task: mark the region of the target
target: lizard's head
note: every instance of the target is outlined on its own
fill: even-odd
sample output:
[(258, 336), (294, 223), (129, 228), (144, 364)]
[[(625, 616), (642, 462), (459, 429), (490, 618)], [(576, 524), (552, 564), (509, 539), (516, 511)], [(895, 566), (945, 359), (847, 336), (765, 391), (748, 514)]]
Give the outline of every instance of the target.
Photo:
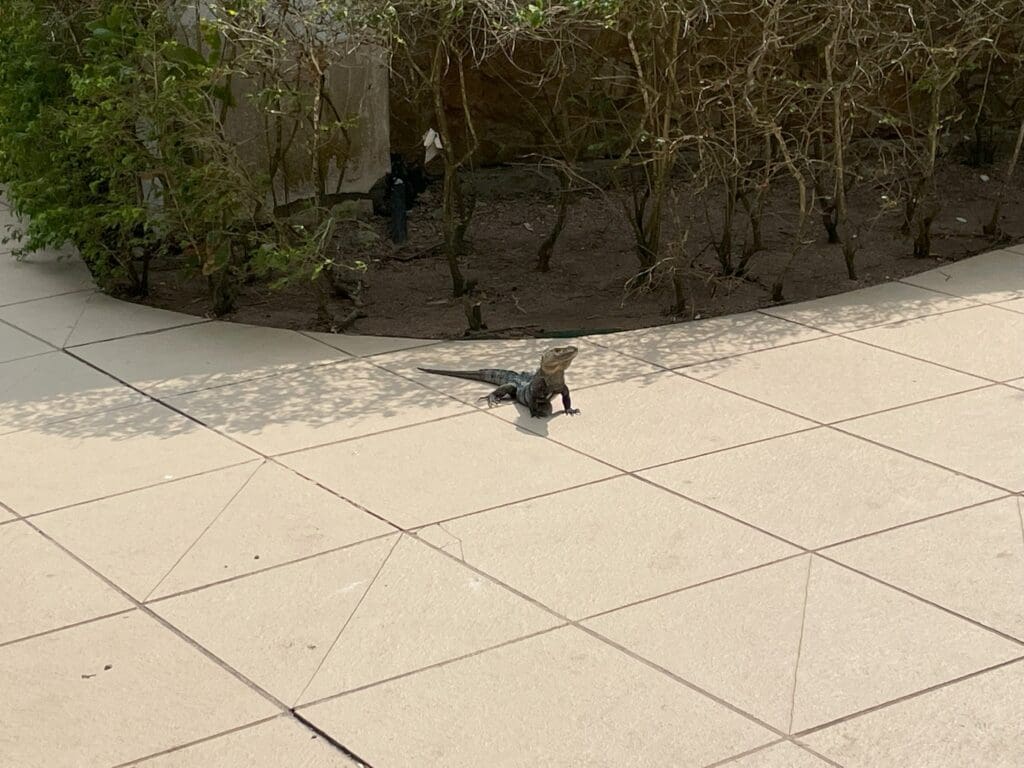
[(563, 346), (553, 348), (548, 350), (542, 355), (540, 367), (546, 373), (553, 373), (559, 371), (563, 371), (567, 368), (578, 353), (578, 348), (574, 346)]

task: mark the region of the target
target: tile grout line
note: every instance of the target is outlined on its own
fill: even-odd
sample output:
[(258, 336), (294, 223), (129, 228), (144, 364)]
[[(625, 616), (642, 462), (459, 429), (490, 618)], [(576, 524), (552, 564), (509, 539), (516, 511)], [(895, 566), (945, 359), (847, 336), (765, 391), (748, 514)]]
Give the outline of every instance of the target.
[(834, 565), (859, 575), (882, 586), (886, 587), (934, 608), (953, 617), (971, 624), (978, 628), (989, 632), (1019, 646), (1024, 646), (1024, 638), (1018, 638), (1008, 633), (988, 625), (979, 620), (940, 604), (898, 585), (855, 567), (824, 553), (816, 552), (813, 554)]
[(932, 514), (886, 527), (822, 545), (811, 550), (816, 553), (821, 553), (830, 549), (834, 549), (869, 538), (886, 534), (914, 526), (920, 524), (932, 522), (944, 517), (972, 511), (983, 506), (995, 503), (1011, 498), (1016, 494), (1005, 493), (990, 498), (968, 504), (949, 510)]
[(363, 692), (377, 687), (393, 683), (423, 673), (449, 666), (513, 645), (528, 641), (573, 626), (567, 620), (556, 624), (482, 648), (462, 654), (458, 656), (431, 663), (425, 666), (399, 673), (383, 679), (359, 685), (352, 688), (305, 702), (298, 703), (293, 707), (293, 711), (307, 710), (326, 703)]
[(165, 749), (115, 765), (111, 768), (134, 768), (154, 759), (188, 749), (195, 746), (214, 741), (220, 738), (264, 725), (279, 719), (283, 719), (287, 716), (279, 713), (211, 735)]
[[(964, 674), (925, 688), (893, 699), (840, 717), (793, 734), (793, 739), (802, 739), (819, 732), (859, 718), (906, 702), (996, 671), (1024, 662), (1023, 655)], [(801, 742), (797, 741), (798, 746), (809, 748)]]
[(793, 669), (792, 691), (791, 693), (787, 733), (792, 733), (795, 711), (801, 657), (807, 618), (807, 612), (809, 600), (811, 577), (814, 559), (813, 555), (809, 555), (806, 570), (800, 629), (798, 640), (796, 656)]
[(239, 462), (221, 467), (217, 467), (190, 474), (159, 481), (128, 490), (105, 494), (101, 496), (71, 503), (27, 514), (19, 517), (26, 520), (38, 518), (47, 515), (68, 511), (79, 507), (106, 501), (135, 493), (146, 491), (177, 483), (195, 479), (220, 472), (242, 467), (260, 460), (259, 455)]
[(252, 576), (256, 576), (302, 563), (322, 557), (326, 557), (367, 544), (380, 541), (387, 538), (401, 534), (403, 531), (396, 529), (367, 538), (345, 544), (277, 563), (254, 570), (236, 574), (219, 580), (204, 583), (175, 592), (146, 598), (144, 602), (150, 606), (187, 595), (232, 583)]
[(147, 603), (152, 596), (175, 570), (238, 497), (242, 493), (262, 467), (266, 466), (265, 461), (257, 464), (245, 479), (203, 529), (195, 539), (181, 554), (159, 580), (139, 602)]
[[(99, 291), (95, 286), (91, 288), (86, 288), (74, 289), (50, 295), (27, 299), (23, 299), (5, 304), (0, 304), (0, 311), (4, 310), (11, 307), (21, 306), (30, 303), (68, 296), (80, 293), (90, 292), (95, 293)], [(4, 255), (0, 252), (0, 259)]]
[(394, 542), (361, 596), (343, 623), (336, 636), (321, 658), (316, 668), (299, 693), (290, 708), (294, 709), (318, 675), (327, 659), (331, 654), (347, 628), (356, 615), (359, 609), (380, 577), (405, 534), (404, 532), (397, 535)]
[[(133, 596), (62, 544), (51, 537), (44, 531), (36, 526), (30, 520), (24, 522), (45, 539), (76, 561), (133, 605), (134, 609), (147, 616), (182, 641), (255, 693), (280, 710), (298, 720), (292, 709), (274, 695), (257, 684), (248, 677), (227, 663), (218, 656)], [(350, 756), (355, 757), (353, 753), (339, 743), (332, 741), (335, 746)], [(126, 615), (134, 611), (125, 611)], [(366, 763), (367, 768), (373, 767)]]
[(889, 348), (867, 340), (861, 339), (848, 335), (843, 335), (839, 337), (880, 351), (898, 355), (914, 361), (939, 367), (951, 372), (982, 380), (991, 384), (1000, 384), (1004, 382), (998, 379), (994, 379), (979, 373), (972, 372), (932, 360), (919, 357), (903, 351)]
[[(187, 321), (165, 327), (131, 333), (125, 335), (108, 337), (81, 343), (61, 346), (60, 350), (80, 350), (92, 346), (131, 339), (136, 339), (208, 324), (215, 322), (208, 318), (192, 315), (186, 315), (196, 319), (192, 321)], [(150, 305), (142, 305), (129, 302), (135, 306), (148, 307)]]
[(727, 766), (745, 758), (750, 757), (759, 753), (789, 742), (785, 739), (780, 738), (766, 744), (760, 745), (744, 751), (738, 754), (703, 765), (702, 768), (726, 768)]
[(35, 640), (67, 630), (74, 629), (104, 620), (130, 613), (136, 610), (135, 605), (130, 607), (110, 612), (67, 624), (0, 642), (0, 650), (24, 642)]

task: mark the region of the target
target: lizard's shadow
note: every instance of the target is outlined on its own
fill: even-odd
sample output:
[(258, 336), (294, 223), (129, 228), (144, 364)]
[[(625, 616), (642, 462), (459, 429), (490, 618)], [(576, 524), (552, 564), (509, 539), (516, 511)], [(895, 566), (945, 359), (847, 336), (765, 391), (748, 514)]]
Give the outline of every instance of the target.
[(548, 437), (548, 424), (552, 418), (555, 418), (558, 414), (545, 418), (535, 418), (531, 416), (528, 409), (520, 405), (516, 404), (517, 416), (513, 423), (519, 431), (528, 435), (538, 437)]

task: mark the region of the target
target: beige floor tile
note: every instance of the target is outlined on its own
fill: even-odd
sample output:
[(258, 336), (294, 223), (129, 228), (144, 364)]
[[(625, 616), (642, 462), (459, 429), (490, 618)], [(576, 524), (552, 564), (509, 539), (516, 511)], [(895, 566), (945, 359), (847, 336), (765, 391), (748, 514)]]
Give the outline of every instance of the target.
[(834, 333), (843, 333), (874, 326), (938, 313), (972, 305), (970, 301), (898, 282), (892, 282), (800, 303), (763, 309), (765, 313)]
[(810, 728), (1020, 655), (1021, 646), (824, 560), (811, 556), (809, 579), (807, 558), (779, 563), (625, 609), (588, 622), (597, 631), (781, 729), (787, 729), (792, 704), (792, 732)]
[(314, 674), (393, 546), (394, 540), (382, 539), (362, 544), (355, 547), (150, 604), (155, 611), (231, 666), (286, 703), (292, 704)]
[(1024, 295), (1024, 251), (1005, 249), (980, 255), (942, 266), (926, 272), (903, 278), (903, 282), (982, 302), (994, 302), (1012, 299)]
[(416, 670), (556, 626), (560, 619), (409, 537), (404, 537), (385, 564), (300, 701), (309, 702)]
[(259, 466), (259, 462), (253, 462), (75, 506), (33, 518), (33, 523), (138, 600), (144, 600), (211, 524), (252, 476)]
[(403, 528), (417, 527), (611, 476), (616, 471), (527, 432), (516, 430), (484, 413), (480, 412), (284, 456), (283, 462), (361, 506)]
[(592, 342), (667, 368), (676, 368), (768, 348), (821, 337), (821, 332), (756, 312), (741, 314), (590, 337)]
[(283, 716), (272, 720), (173, 752), (132, 764), (132, 768), (236, 768), (356, 768), (357, 764), (337, 749), (289, 716)]
[(357, 542), (387, 532), (391, 528), (290, 471), (271, 464), (250, 463), (71, 508), (33, 519), (36, 524), (138, 599), (165, 595), (215, 582)]
[(204, 322), (202, 317), (182, 314), (119, 300), (97, 292), (77, 292), (20, 304), (0, 309), (0, 318), (58, 347), (68, 347), (142, 333), (146, 333), (182, 325)]
[(1024, 389), (1024, 378), (1013, 380), (1006, 383), (1010, 386), (1020, 389)]
[(0, 363), (2, 363), (52, 351), (52, 347), (5, 323), (0, 323)]
[(468, 410), (465, 405), (360, 360), (317, 367), (287, 375), (264, 378), (169, 399), (170, 404), (265, 454), (273, 455), (428, 421)]
[(94, 284), (86, 266), (77, 255), (71, 256), (68, 250), (47, 250), (27, 255), (22, 259), (17, 259), (4, 251), (0, 245), (0, 306), (43, 298), (73, 291), (94, 290)]
[(592, 629), (784, 732), (789, 726), (809, 563), (806, 555), (617, 611), (586, 622)]
[(1018, 662), (859, 717), (802, 738), (809, 746), (848, 768), (877, 768), (881, 766), (898, 766), (902, 768), (1018, 768), (1024, 764), (1024, 740), (1021, 729), (1024, 718), (1024, 664)]
[(1014, 491), (1024, 490), (1024, 394), (1016, 389), (1000, 385), (978, 390), (844, 423), (842, 429), (900, 449), (950, 468)]
[(419, 339), (396, 337), (358, 335), (352, 334), (337, 334), (317, 332), (305, 332), (305, 335), (320, 341), (353, 356), (362, 357), (377, 355), (435, 344), (435, 340), (429, 339)]
[(0, 527), (0, 584), (5, 585), (0, 592), (0, 644), (13, 640), (130, 608), (132, 604), (73, 559), (24, 523), (15, 523)]
[(1024, 498), (1012, 497), (856, 541), (827, 550), (825, 554), (851, 566), (1024, 641)]
[(152, 604), (154, 609), (225, 661), (286, 702), (310, 701), (486, 648), (555, 625), (558, 619), (418, 542), (407, 538), (397, 544), (392, 536)]
[(820, 759), (809, 752), (789, 742), (783, 742), (758, 751), (745, 757), (725, 764), (721, 768), (829, 768), (830, 764)]
[(359, 542), (395, 531), (393, 527), (375, 518), (291, 471), (275, 464), (264, 464), (230, 501), (217, 518), (182, 558), (154, 593), (153, 597), (170, 594)]
[(0, 484), (5, 502), (22, 516), (136, 489), (162, 481), (243, 462), (254, 456), (246, 450), (159, 405), (151, 404), (93, 415), (0, 436)]
[(793, 732), (811, 728), (1021, 655), (1021, 646), (843, 568), (814, 557), (812, 565), (794, 701)]
[(574, 765), (603, 768), (671, 766), (681, 768), (701, 766), (771, 741), (774, 735), (725, 708), (571, 627), (319, 704), (302, 713), (372, 764), (392, 768), (430, 764), (452, 768), (509, 768), (528, 765), (543, 768)]
[(164, 396), (283, 373), (344, 358), (342, 353), (294, 331), (221, 322), (210, 322), (133, 338), (127, 338), (90, 345), (76, 350), (77, 354), (102, 369), (152, 394)]
[(959, 311), (888, 325), (852, 334), (853, 338), (973, 374), (1000, 381), (1024, 375), (1024, 315), (1009, 312), (989, 306), (981, 306)]
[[(634, 360), (604, 348), (578, 341), (550, 339), (525, 339), (493, 341), (458, 341), (382, 356), (374, 362), (395, 372), (469, 403), (474, 403), (493, 389), (493, 385), (424, 373), (417, 369), (421, 367), (460, 370), (474, 370), (482, 368), (502, 368), (520, 371), (536, 371), (543, 351), (556, 346), (572, 344), (581, 350), (567, 371), (566, 378), (570, 391), (657, 370), (654, 366)], [(556, 411), (561, 410), (561, 400), (556, 398), (553, 405)]]
[(44, 354), (0, 364), (0, 434), (58, 421), (149, 402), (148, 398), (122, 385), (117, 381), (61, 352)]
[(667, 465), (643, 473), (644, 477), (804, 547), (813, 549), (1003, 495), (998, 489), (836, 431), (822, 428)]
[(502, 414), (522, 428), (551, 436), (559, 442), (627, 470), (642, 468), (810, 427), (809, 422), (671, 373), (660, 374), (586, 389), (573, 399), (574, 406), (581, 408), (583, 414), (570, 418), (558, 416), (549, 420), (534, 419), (507, 411)]
[(794, 554), (799, 551), (752, 529), (633, 478), (618, 478), (423, 529), (418, 535), (564, 615), (576, 619)]
[(81, 768), (85, 766), (110, 766), (217, 733), (275, 714), (277, 710), (259, 695), (150, 618), (135, 611), (0, 648), (0, 691), (18, 692), (15, 706), (5, 705), (3, 733), (0, 737), (0, 765), (22, 768)]
[(985, 381), (890, 352), (870, 347), (844, 338), (834, 337), (792, 346), (765, 351), (687, 369), (686, 374), (693, 377), (822, 422), (832, 422), (980, 386)]

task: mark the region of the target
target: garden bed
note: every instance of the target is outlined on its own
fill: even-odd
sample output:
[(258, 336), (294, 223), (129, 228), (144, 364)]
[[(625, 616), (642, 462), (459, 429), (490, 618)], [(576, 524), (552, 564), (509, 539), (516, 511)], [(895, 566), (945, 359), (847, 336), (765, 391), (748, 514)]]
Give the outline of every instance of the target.
[[(752, 258), (747, 276), (720, 278), (710, 233), (720, 228), (720, 200), (702, 198), (693, 196), (682, 179), (675, 182), (676, 201), (665, 225), (667, 241), (678, 240), (681, 231), (689, 227), (686, 250), (694, 265), (685, 274), (687, 303), (683, 313), (668, 314), (674, 295), (669, 284), (627, 295), (624, 284), (638, 270), (631, 234), (619, 194), (610, 189), (581, 192), (570, 208), (567, 225), (555, 249), (550, 273), (535, 271), (536, 251), (555, 219), (555, 195), (535, 170), (513, 167), (468, 174), (478, 199), (469, 232), (470, 250), (462, 265), (467, 277), (477, 281), (471, 300), (479, 303), (486, 328), (475, 336), (540, 336), (629, 329), (746, 311), (773, 305), (769, 287), (788, 258), (796, 224), (795, 191), (775, 183), (762, 223), (765, 249)], [(858, 280), (848, 280), (840, 245), (828, 244), (818, 215), (813, 218), (807, 240), (814, 240), (795, 259), (784, 282), (785, 302), (803, 301), (906, 277), (999, 246), (983, 234), (999, 189), (999, 170), (948, 161), (940, 165), (938, 183), (945, 202), (935, 222), (931, 258), (913, 258), (911, 238), (901, 234), (898, 209), (879, 215), (879, 194), (867, 188), (856, 191), (851, 201), (851, 215), (865, 219), (857, 258)], [(410, 241), (400, 248), (387, 241), (387, 220), (376, 216), (365, 223), (375, 234), (369, 245), (339, 236), (335, 244), (342, 257), (366, 261), (359, 311), (364, 314), (347, 329), (351, 333), (428, 338), (454, 338), (466, 335), (468, 325), (463, 301), (452, 299), (449, 272), (440, 247), (439, 184), (433, 184), (410, 212)], [(297, 283), (280, 290), (258, 281), (242, 285), (236, 311), (226, 318), (238, 322), (305, 330), (329, 330), (330, 322), (318, 316), (317, 293), (309, 283)], [(170, 264), (152, 275), (148, 305), (202, 315), (209, 302), (203, 278), (183, 276)], [(1000, 225), (1011, 240), (1024, 235), (1024, 192), (1019, 183), (1008, 192)], [(335, 318), (346, 318), (357, 308), (350, 298), (335, 298), (328, 307)], [(738, 252), (745, 238), (745, 218), (740, 215), (733, 234)]]

